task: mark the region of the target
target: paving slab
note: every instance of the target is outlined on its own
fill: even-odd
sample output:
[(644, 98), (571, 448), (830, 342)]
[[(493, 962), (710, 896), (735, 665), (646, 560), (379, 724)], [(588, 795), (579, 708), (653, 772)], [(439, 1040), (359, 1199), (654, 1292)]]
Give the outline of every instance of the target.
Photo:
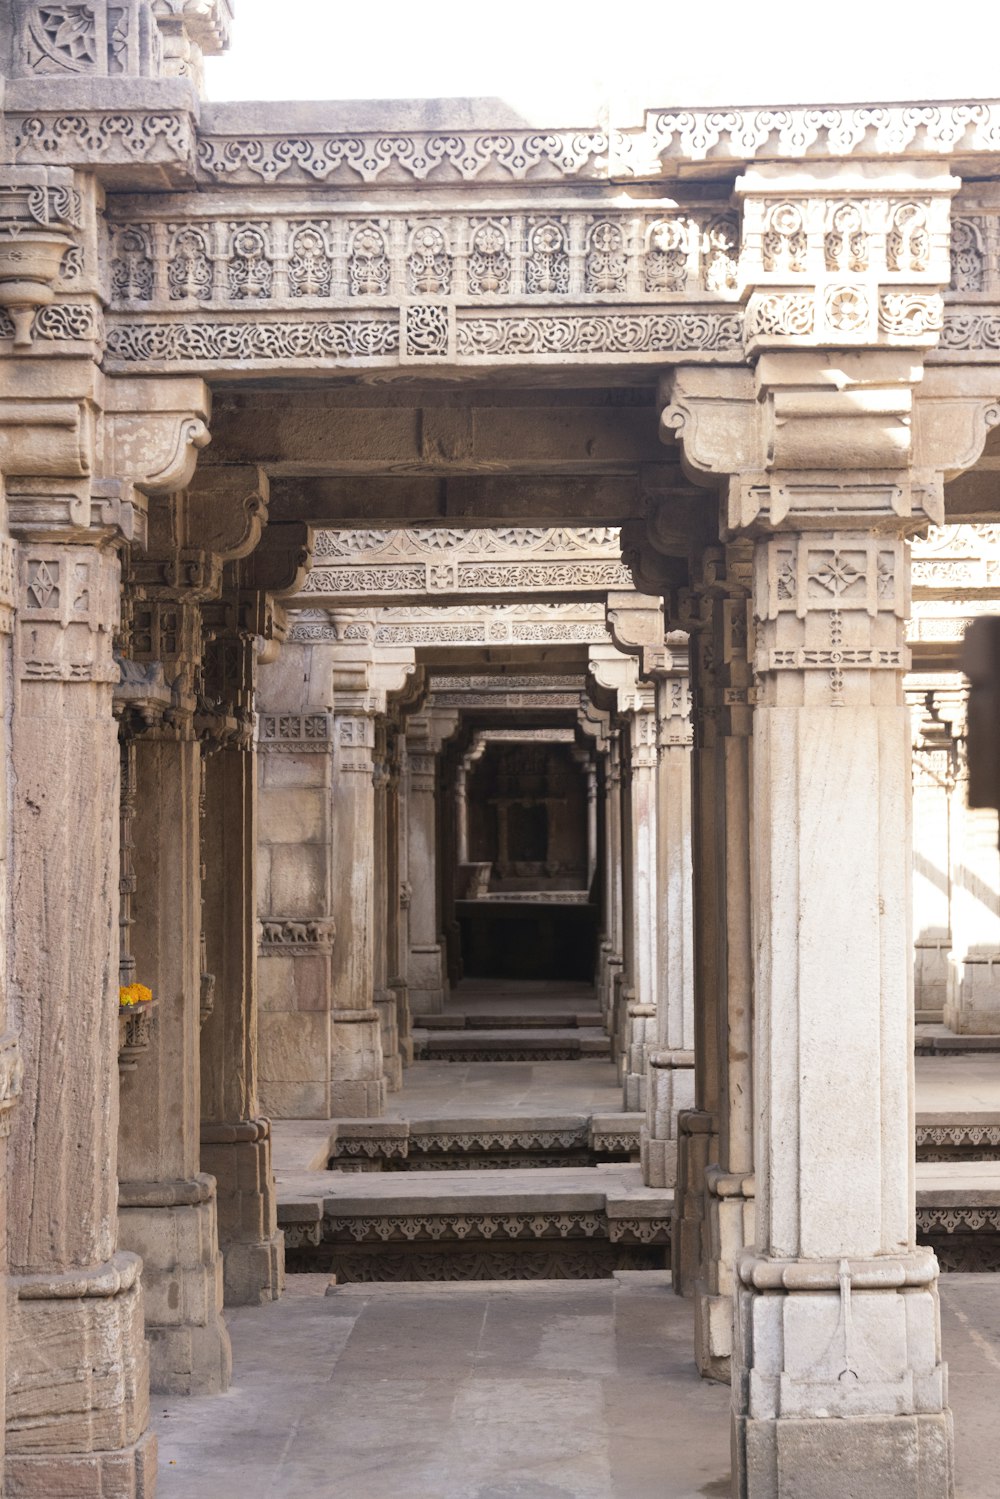
[[(234, 1350), (234, 1382), (227, 1396), (153, 1399), (152, 1418), (160, 1443), (159, 1499), (417, 1499), (726, 1499), (729, 1494), (729, 1390), (700, 1380), (692, 1362), (692, 1304), (671, 1294), (668, 1274), (620, 1272), (610, 1281), (351, 1285), (328, 1291), (327, 1276), (295, 1276), (282, 1302), (227, 1312)], [(1000, 1393), (1000, 1276), (951, 1275), (942, 1282), (942, 1323), (956, 1433), (957, 1499), (997, 1499), (995, 1432)]]

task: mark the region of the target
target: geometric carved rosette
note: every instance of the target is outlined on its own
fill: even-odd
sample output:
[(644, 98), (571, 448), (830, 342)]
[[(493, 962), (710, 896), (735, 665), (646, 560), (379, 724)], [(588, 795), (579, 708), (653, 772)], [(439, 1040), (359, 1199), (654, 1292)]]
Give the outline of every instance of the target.
[(119, 562), (113, 554), (104, 554), (93, 547), (28, 544), (21, 547), (18, 574), (18, 618), (17, 651), (19, 676), (27, 680), (118, 682), (121, 671), (112, 658), (112, 632), (119, 618)]
[[(831, 703), (868, 699), (868, 690), (859, 680), (861, 673), (875, 670), (904, 671), (910, 662), (903, 631), (908, 608), (908, 558), (903, 541), (857, 532), (837, 532), (781, 536), (760, 541), (755, 548), (754, 611), (757, 629), (754, 669), (766, 689), (766, 678), (784, 672), (824, 673), (829, 687), (820, 695)], [(845, 673), (859, 674), (852, 689), (847, 687)], [(816, 686), (805, 689), (815, 701)]]

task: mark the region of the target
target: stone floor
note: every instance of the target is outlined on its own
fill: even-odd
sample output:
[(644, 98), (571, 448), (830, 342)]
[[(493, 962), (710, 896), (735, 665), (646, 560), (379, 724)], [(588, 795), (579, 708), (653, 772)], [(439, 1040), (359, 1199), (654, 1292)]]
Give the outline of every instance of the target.
[[(159, 1499), (638, 1499), (725, 1499), (729, 1492), (728, 1389), (699, 1381), (691, 1364), (691, 1306), (670, 1293), (667, 1277), (647, 1272), (606, 1281), (348, 1286), (324, 1297), (325, 1277), (292, 1277), (289, 1296), (276, 1305), (228, 1313), (234, 1348), (234, 1385), (227, 1395), (210, 1399), (153, 1399), (161, 1456)], [(942, 1285), (944, 1339), (956, 1422), (959, 1499), (997, 1499), (996, 1413), (1000, 1400), (1000, 1277), (955, 1275)]]

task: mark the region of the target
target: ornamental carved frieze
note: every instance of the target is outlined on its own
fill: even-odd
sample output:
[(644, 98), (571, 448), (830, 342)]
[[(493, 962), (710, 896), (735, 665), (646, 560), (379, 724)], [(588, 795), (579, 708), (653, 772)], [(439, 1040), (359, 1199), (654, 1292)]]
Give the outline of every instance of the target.
[(847, 169), (823, 179), (821, 191), (809, 177), (762, 167), (748, 171), (737, 187), (743, 203), (740, 273), (742, 285), (750, 290), (744, 332), (749, 350), (808, 344), (934, 346), (944, 323), (943, 293), (952, 276), (949, 242), (951, 199), (960, 183), (939, 168), (917, 173), (908, 192), (876, 164), (864, 169)]
[(317, 531), (314, 546), (315, 564), (303, 585), (303, 594), (328, 596), (458, 593), (583, 593), (630, 586), (630, 577), (620, 560), (619, 530), (612, 527), (567, 528), (563, 527), (509, 528), (463, 532), (446, 528), (376, 531)]
[(329, 951), (335, 942), (336, 923), (330, 918), (312, 918), (308, 919), (273, 917), (263, 918), (260, 924), (260, 947), (262, 956), (292, 956)]
[[(604, 618), (604, 604), (577, 603), (567, 604), (387, 607), (377, 610), (370, 631), (373, 645), (464, 645), (570, 643), (608, 642), (610, 638)], [(340, 640), (341, 636), (335, 623), (293, 617), (288, 639), (302, 643)]]
[(295, 754), (308, 753), (332, 754), (333, 736), (333, 716), (325, 713), (261, 713), (258, 718), (257, 733), (258, 752)]

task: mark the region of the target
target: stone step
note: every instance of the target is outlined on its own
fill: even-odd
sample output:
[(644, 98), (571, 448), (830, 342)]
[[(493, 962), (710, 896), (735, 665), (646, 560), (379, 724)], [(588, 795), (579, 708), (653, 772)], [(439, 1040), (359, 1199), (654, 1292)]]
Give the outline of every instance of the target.
[(527, 1010), (515, 1013), (495, 1012), (471, 1013), (450, 1011), (437, 1015), (420, 1015), (419, 1028), (424, 1030), (443, 1031), (468, 1030), (549, 1029), (600, 1028), (600, 1016), (596, 1008), (582, 1012), (569, 1011), (533, 1013)]
[(431, 1030), (421, 1027), (413, 1030), (414, 1054), (416, 1059), (470, 1062), (511, 1061), (535, 1060), (540, 1061), (571, 1060), (579, 1058), (610, 1057), (610, 1039), (600, 1027), (593, 1026), (482, 1029), (468, 1030)]
[(664, 1270), (668, 1265), (673, 1192), (644, 1188), (638, 1165), (604, 1165), (595, 1167), (545, 1168), (529, 1172), (517, 1170), (416, 1171), (400, 1174), (311, 1173), (278, 1181), (278, 1218), (286, 1237), (287, 1269), (332, 1274), (340, 1281), (606, 1278), (621, 1270)]
[(469, 1169), (516, 1169), (597, 1164), (638, 1159), (640, 1128), (643, 1116), (635, 1112), (597, 1115), (473, 1116), (411, 1119), (341, 1120), (331, 1123), (328, 1168), (340, 1171), (395, 1171)]
[(972, 1161), (950, 1160), (943, 1163), (918, 1161), (916, 1167), (916, 1218), (918, 1242), (933, 1247), (943, 1271), (1000, 1272), (1000, 1161)]

